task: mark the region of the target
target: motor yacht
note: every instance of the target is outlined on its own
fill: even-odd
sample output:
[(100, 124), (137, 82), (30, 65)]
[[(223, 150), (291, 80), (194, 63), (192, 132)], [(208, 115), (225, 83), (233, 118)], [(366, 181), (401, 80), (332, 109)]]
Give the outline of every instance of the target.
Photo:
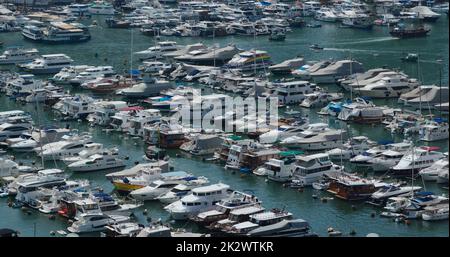
[(66, 229), (73, 233), (78, 233), (97, 232), (106, 230), (106, 226), (119, 223), (127, 222), (131, 219), (129, 217), (118, 215), (110, 215), (99, 213), (95, 214), (85, 214), (80, 216), (78, 220), (74, 222), (71, 226)]
[(73, 61), (70, 57), (64, 54), (51, 54), (47, 55), (42, 55), (42, 57), (35, 59), (30, 63), (19, 65), (23, 69), (34, 74), (48, 74), (55, 73), (59, 72), (62, 68), (70, 66)]
[(32, 61), (33, 60), (39, 57), (39, 51), (35, 48), (31, 48), (29, 49), (21, 47), (8, 47), (3, 53), (0, 57), (0, 64), (14, 64)]
[(419, 86), (419, 82), (415, 79), (399, 78), (383, 77), (381, 80), (375, 83), (366, 85), (366, 86), (360, 88), (356, 91), (359, 95), (374, 98), (387, 98), (398, 97), (404, 93), (409, 92)]
[(395, 174), (393, 175), (411, 175), (411, 172), (417, 172), (422, 169), (430, 167), (436, 161), (445, 157), (443, 153), (435, 151), (436, 147), (424, 147), (420, 148), (416, 148), (412, 151), (404, 155), (399, 162), (389, 170)]
[(437, 181), (440, 173), (449, 169), (449, 162), (447, 158), (446, 158), (435, 161), (430, 167), (422, 169), (418, 174), (421, 176), (424, 181)]
[(192, 194), (188, 195), (173, 203), (163, 208), (170, 213), (172, 218), (176, 220), (183, 220), (187, 219), (191, 215), (195, 215), (201, 212), (213, 209), (215, 207), (215, 203), (229, 196), (228, 190), (229, 186), (225, 184), (220, 183), (211, 185), (200, 187), (192, 189)]
[(72, 156), (79, 153), (83, 150), (89, 147), (89, 144), (93, 143), (91, 135), (75, 135), (71, 136), (63, 136), (63, 140), (47, 144), (41, 147), (34, 148), (35, 150), (42, 159), (46, 160), (60, 160), (64, 157)]
[(126, 166), (124, 162), (118, 155), (118, 153), (103, 152), (103, 154), (96, 154), (92, 155), (85, 159), (68, 164), (68, 169), (75, 172), (86, 172), (102, 170), (111, 169), (122, 168)]

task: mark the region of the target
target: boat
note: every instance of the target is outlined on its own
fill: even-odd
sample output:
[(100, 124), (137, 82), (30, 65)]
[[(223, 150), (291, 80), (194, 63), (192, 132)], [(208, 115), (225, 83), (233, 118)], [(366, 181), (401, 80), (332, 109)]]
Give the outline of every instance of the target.
[(198, 224), (203, 226), (208, 227), (217, 222), (223, 219), (228, 217), (232, 211), (244, 208), (251, 207), (260, 207), (260, 203), (257, 197), (250, 194), (237, 191), (233, 191), (227, 198), (221, 200), (215, 204), (215, 208), (196, 214), (189, 216), (190, 220)]
[(449, 169), (449, 163), (448, 159), (444, 158), (436, 161), (430, 167), (420, 170), (418, 174), (421, 176), (424, 181), (437, 181), (440, 173), (445, 171)]
[(433, 121), (429, 122), (428, 122), (420, 127), (419, 132), (419, 137), (421, 141), (431, 142), (436, 141), (447, 139), (449, 138), (449, 124), (441, 119), (438, 118)]
[(117, 112), (122, 110), (126, 110), (130, 108), (125, 101), (98, 101), (92, 104), (92, 106), (93, 112), (89, 114), (86, 118), (87, 121), (91, 124), (102, 126), (107, 126), (111, 120), (111, 116), (115, 114)]
[(263, 167), (258, 168), (254, 173), (266, 175), (268, 179), (273, 181), (280, 182), (286, 182), (291, 181), (293, 174), (295, 167), (296, 169), (295, 163), (296, 161), (293, 155), (292, 157), (286, 157), (278, 159), (271, 159), (265, 163)]
[(309, 48), (313, 50), (322, 50), (325, 49), (317, 44), (311, 44)]
[(328, 176), (330, 183), (328, 187), (327, 192), (332, 193), (336, 197), (344, 200), (351, 201), (363, 200), (368, 198), (377, 190), (375, 185), (377, 182), (373, 180), (365, 179), (358, 177), (358, 176), (342, 172), (337, 174), (334, 176)]
[(343, 144), (341, 148), (336, 148), (329, 150), (326, 152), (332, 160), (349, 160), (354, 157), (363, 153), (368, 150), (376, 144), (375, 142), (371, 141), (368, 137), (364, 136), (357, 136), (355, 137), (351, 137), (347, 142)]
[(436, 182), (439, 184), (447, 184), (448, 186), (449, 182), (449, 173), (448, 169), (446, 170), (444, 170), (439, 173), (437, 177)]
[(376, 82), (357, 89), (357, 93), (361, 96), (375, 98), (398, 98), (402, 94), (410, 91), (420, 86), (419, 82), (415, 79), (399, 78), (383, 77), (381, 80)]
[(35, 48), (28, 48), (13, 46), (11, 46), (6, 49), (0, 57), (0, 64), (14, 64), (32, 61), (33, 60), (39, 57), (39, 51)]
[(291, 71), (296, 69), (304, 65), (305, 64), (304, 59), (305, 58), (298, 57), (300, 58), (289, 59), (282, 62), (281, 63), (269, 66), (269, 70), (274, 74), (287, 74), (291, 73)]
[(342, 21), (342, 27), (356, 28), (359, 29), (372, 29), (373, 25), (373, 23), (369, 16), (365, 15), (354, 15), (345, 17)]
[(338, 18), (330, 8), (325, 7), (321, 7), (318, 11), (315, 12), (314, 19), (319, 21), (330, 22), (335, 22), (339, 19)]
[(189, 52), (186, 54), (174, 57), (174, 59), (180, 61), (193, 64), (202, 65), (218, 65), (225, 64), (241, 51), (234, 45), (230, 45), (225, 47), (220, 48), (204, 49), (200, 49)]
[(20, 165), (12, 160), (7, 159), (0, 157), (0, 178), (7, 177), (17, 177), (19, 174), (23, 173), (27, 173), (32, 171), (32, 168), (28, 166), (24, 166)]
[(189, 177), (179, 180), (157, 180), (152, 182), (148, 185), (142, 188), (137, 189), (130, 192), (130, 196), (137, 200), (144, 201), (156, 200), (156, 198), (162, 195), (168, 193), (172, 189), (177, 186), (182, 184), (191, 187), (198, 187), (208, 183), (209, 181), (204, 177)]
[(286, 37), (286, 34), (282, 31), (272, 31), (269, 37), (269, 40), (272, 41), (284, 41)]
[(418, 54), (412, 53), (408, 53), (406, 56), (401, 58), (402, 61), (405, 62), (417, 62), (418, 60)]
[(10, 138), (18, 137), (24, 133), (29, 132), (31, 128), (32, 124), (28, 122), (25, 122), (21, 123), (4, 123), (0, 125), (0, 142), (4, 141)]
[(75, 162), (81, 161), (95, 154), (101, 154), (104, 152), (118, 152), (118, 148), (106, 149), (103, 148), (103, 144), (97, 143), (91, 143), (87, 145), (86, 145), (85, 149), (84, 149), (77, 154), (76, 154), (72, 156), (63, 157), (61, 160), (67, 165), (68, 165)]
[(310, 227), (309, 223), (304, 220), (300, 219), (294, 219), (292, 220), (283, 220), (277, 223), (270, 225), (260, 227), (249, 231), (246, 235), (250, 237), (315, 237), (319, 236), (310, 232)]
[(186, 196), (175, 202), (163, 208), (168, 211), (173, 219), (178, 220), (183, 220), (187, 219), (190, 215), (194, 215), (204, 211), (210, 210), (215, 207), (215, 203), (229, 196), (228, 192), (229, 186), (225, 184), (220, 183), (211, 185), (200, 187), (192, 189), (192, 194)]
[(175, 41), (158, 41), (156, 45), (145, 50), (133, 53), (141, 60), (154, 59), (158, 59), (162, 58), (163, 54), (167, 52), (177, 51), (180, 48)]
[(230, 225), (223, 228), (222, 231), (226, 233), (227, 236), (240, 236), (247, 235), (250, 231), (277, 223), (284, 220), (291, 220), (293, 215), (289, 212), (283, 210), (277, 209), (272, 209), (272, 210), (254, 214), (250, 215), (248, 221), (246, 221)]
[(111, 169), (122, 168), (126, 166), (122, 159), (118, 157), (117, 153), (107, 153), (109, 152), (101, 154), (95, 154), (90, 156), (86, 159), (74, 162), (68, 165), (68, 169), (75, 172), (88, 172), (102, 170)]
[(364, 69), (361, 63), (351, 60), (340, 60), (328, 65), (327, 66), (310, 73), (309, 75), (315, 83), (336, 83), (340, 79), (346, 76), (350, 75), (354, 73), (363, 72)]
[(436, 161), (445, 157), (443, 153), (435, 151), (437, 147), (423, 147), (414, 149), (409, 153), (404, 155), (398, 163), (398, 164), (391, 168), (390, 170), (393, 174), (398, 176), (405, 175), (411, 175), (412, 172), (417, 172), (422, 169), (430, 167)]
[(330, 160), (328, 154), (324, 153), (317, 154), (302, 156), (297, 156), (296, 159), (295, 168), (293, 172), (293, 181), (296, 185), (309, 186), (318, 181), (325, 176), (335, 176), (339, 172), (343, 171), (343, 167), (335, 164)]
[(407, 106), (411, 106), (418, 109), (421, 105), (425, 106), (437, 104), (444, 103), (448, 102), (449, 96), (449, 87), (441, 87), (434, 85), (422, 85), (409, 92), (403, 94), (399, 97), (398, 102), (403, 104)]
[(58, 21), (54, 21), (49, 23), (48, 27), (41, 28), (33, 25), (29, 25), (25, 26), (22, 30), (22, 34), (25, 39), (33, 41), (51, 44), (55, 44), (74, 43), (83, 42), (87, 41), (91, 39), (91, 35), (89, 31), (88, 27), (80, 23), (67, 23)]
[(80, 233), (97, 232), (106, 230), (106, 226), (108, 225), (126, 222), (130, 220), (130, 218), (125, 216), (117, 215), (108, 215), (106, 214), (99, 213), (95, 214), (85, 214), (80, 216), (78, 220), (74, 222), (71, 226), (66, 229), (72, 233)]
[(49, 55), (43, 55), (39, 58), (35, 59), (30, 63), (20, 65), (18, 66), (22, 68), (26, 71), (30, 72), (34, 74), (48, 74), (55, 73), (59, 72), (62, 68), (70, 66), (73, 61), (70, 57), (64, 54), (51, 54)]
[(424, 210), (421, 215), (423, 220), (427, 221), (431, 221), (448, 220), (449, 218), (449, 205), (448, 203), (446, 204), (437, 205), (435, 206), (425, 207)]
[(381, 123), (384, 117), (384, 112), (385, 108), (376, 106), (371, 102), (362, 98), (356, 98), (353, 102), (342, 105), (342, 109), (337, 116), (339, 120), (350, 122), (361, 123), (366, 124), (377, 123)]
[(173, 87), (171, 83), (167, 81), (163, 80), (158, 80), (154, 78), (149, 78), (144, 80), (144, 82), (139, 83), (132, 86), (128, 88), (122, 89), (117, 91), (117, 94), (121, 95), (127, 98), (144, 98), (152, 96), (158, 95), (161, 91), (169, 89)]
[(185, 196), (191, 193), (192, 188), (195, 188), (195, 186), (192, 186), (184, 184), (178, 184), (167, 192), (156, 197), (155, 200), (159, 200), (161, 202), (165, 204), (170, 204), (174, 202), (179, 200)]
[(57, 84), (69, 84), (71, 79), (73, 79), (80, 73), (84, 71), (89, 68), (93, 68), (96, 66), (82, 65), (73, 65), (75, 66), (70, 66), (62, 68), (58, 73), (56, 73), (53, 77), (49, 78), (49, 82), (50, 81)]
[(289, 104), (293, 104), (302, 102), (305, 98), (305, 95), (309, 94), (314, 92), (317, 88), (316, 84), (311, 83), (307, 81), (300, 81), (278, 82), (273, 82), (273, 89), (269, 90), (267, 97), (277, 97), (280, 104), (284, 105)]
[(215, 135), (204, 135), (200, 134), (193, 137), (192, 140), (188, 141), (180, 146), (179, 149), (186, 152), (191, 154), (200, 156), (205, 155), (210, 155), (212, 154), (222, 146), (223, 140), (219, 136)]
[(101, 237), (134, 237), (138, 235), (136, 234), (139, 234), (141, 230), (145, 228), (145, 226), (141, 224), (139, 224), (132, 222), (125, 222), (123, 223), (107, 225), (105, 226), (106, 230), (103, 232), (101, 232)]
[(310, 134), (303, 137), (295, 136), (289, 137), (285, 139), (280, 142), (281, 145), (290, 148), (296, 148), (304, 150), (313, 151), (326, 150), (330, 150), (342, 146), (343, 142), (342, 142), (347, 136), (347, 132), (343, 130), (330, 129), (320, 132), (313, 132), (305, 133), (308, 131), (302, 132), (305, 134)]
[(84, 83), (95, 79), (99, 77), (110, 77), (116, 74), (113, 67), (111, 66), (95, 66), (97, 67), (88, 68), (83, 71), (79, 73), (73, 78), (69, 80), (70, 85), (73, 86), (79, 86)]
[(418, 186), (402, 186), (391, 184), (389, 184), (382, 187), (375, 192), (370, 196), (370, 200), (374, 202), (385, 202), (388, 198), (402, 195), (403, 196), (408, 195), (412, 195), (417, 191), (421, 190), (422, 188)]
[(255, 70), (268, 68), (271, 64), (270, 57), (266, 51), (258, 50), (249, 50), (251, 51), (246, 51), (236, 54), (225, 66), (226, 68), (239, 70), (240, 71), (251, 71)]
[(327, 105), (329, 103), (333, 101), (337, 101), (342, 99), (344, 94), (340, 93), (330, 93), (322, 91), (318, 91), (309, 94), (305, 94), (305, 98), (300, 104), (301, 107), (308, 108), (312, 108), (323, 107)]
[(415, 13), (417, 16), (417, 18), (423, 21), (428, 22), (435, 22), (440, 18), (441, 14), (437, 13), (436, 13), (430, 9), (430, 7), (419, 5), (409, 9), (409, 11)]
[(425, 28), (424, 26), (420, 26), (416, 28), (408, 28), (396, 26), (389, 32), (391, 36), (399, 38), (406, 38), (423, 37), (427, 36), (431, 29)]
[(116, 11), (115, 10), (113, 6), (109, 3), (104, 1), (95, 1), (89, 5), (88, 10), (89, 13), (99, 15), (114, 15)]
[(35, 150), (42, 159), (46, 160), (60, 160), (64, 157), (71, 156), (77, 154), (90, 146), (88, 145), (93, 143), (91, 135), (83, 135), (63, 136), (61, 141), (54, 142), (44, 145), (40, 147), (36, 147)]

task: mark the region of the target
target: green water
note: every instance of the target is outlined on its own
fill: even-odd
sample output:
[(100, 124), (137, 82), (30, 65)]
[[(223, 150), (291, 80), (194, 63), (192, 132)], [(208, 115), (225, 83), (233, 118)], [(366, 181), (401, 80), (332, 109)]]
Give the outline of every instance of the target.
[[(167, 37), (181, 44), (188, 44), (202, 41), (206, 44), (221, 43), (219, 44), (235, 43), (238, 47), (246, 49), (254, 48), (268, 51), (275, 63), (301, 54), (308, 60), (319, 60), (329, 58), (342, 59), (351, 56), (364, 64), (366, 69), (385, 65), (401, 69), (412, 77), (419, 77), (426, 84), (439, 84), (439, 69), (442, 68), (442, 77), (443, 85), (448, 85), (448, 19), (444, 15), (436, 24), (429, 24), (432, 30), (429, 37), (416, 39), (402, 40), (394, 39), (389, 36), (387, 27), (376, 27), (371, 31), (365, 31), (341, 28), (336, 24), (323, 23), (322, 28), (301, 28), (289, 33), (285, 42), (274, 42), (263, 36), (255, 38), (251, 37), (195, 38), (183, 38)], [(448, 236), (448, 221), (432, 222), (417, 220), (408, 225), (379, 217), (371, 217), (371, 213), (378, 213), (382, 210), (362, 203), (351, 203), (335, 199), (324, 203), (311, 196), (318, 193), (319, 198), (329, 194), (314, 192), (311, 188), (301, 192), (285, 188), (274, 182), (265, 182), (264, 178), (247, 175), (243, 177), (238, 173), (233, 174), (216, 164), (206, 163), (201, 160), (182, 155), (177, 157), (172, 150), (170, 164), (177, 170), (183, 170), (208, 177), (212, 183), (221, 181), (239, 190), (252, 190), (262, 201), (266, 208), (285, 207), (297, 217), (309, 220), (314, 232), (326, 237), (326, 229), (331, 226), (347, 234), (354, 229), (360, 237), (372, 232), (385, 236)], [(119, 71), (129, 70), (131, 52), (145, 49), (154, 44), (154, 39), (141, 35), (136, 28), (131, 39), (131, 30), (107, 29), (100, 17), (96, 17), (100, 26), (91, 28), (92, 40), (86, 43), (70, 45), (45, 45), (24, 41), (19, 33), (0, 34), (0, 40), (6, 45), (21, 45), (37, 47), (42, 54), (65, 53), (72, 57), (77, 64), (112, 65)], [(6, 199), (0, 199), (0, 228), (7, 227), (19, 230), (23, 236), (49, 236), (50, 231), (65, 229), (68, 225), (66, 221), (59, 217), (50, 221), (47, 216), (33, 211), (30, 216), (19, 209), (8, 208)], [(118, 146), (122, 154), (131, 157), (127, 162), (129, 168), (136, 161), (142, 161), (143, 151), (145, 147), (142, 141), (116, 134), (108, 134), (97, 128), (91, 128), (84, 123), (70, 122), (70, 126), (93, 133), (94, 140), (108, 146)], [(33, 105), (22, 105), (0, 96), (0, 111), (16, 109), (21, 109), (31, 112), (38, 124), (55, 124), (63, 126), (67, 123), (59, 123), (52, 112)], [(351, 125), (347, 128), (352, 136), (365, 135), (374, 140), (391, 139), (398, 141), (403, 138), (389, 134), (380, 126)], [(71, 178), (89, 178), (94, 184), (104, 187), (106, 192), (112, 191), (112, 186), (103, 176), (108, 172), (94, 172), (87, 174), (71, 174)], [(346, 126), (332, 118), (318, 116), (314, 110), (299, 109), (304, 114), (309, 116), (312, 122), (329, 122), (332, 127)], [(145, 205), (153, 219), (161, 217), (164, 221), (169, 218), (159, 202), (152, 202)], [(400, 58), (411, 52), (418, 52), (422, 61), (419, 65), (401, 62)], [(16, 154), (17, 160), (29, 164), (34, 161), (39, 162), (33, 154)], [(440, 194), (449, 192), (432, 183), (425, 185), (426, 189)], [(324, 51), (316, 52), (309, 50), (309, 45), (316, 43), (326, 48)], [(374, 101), (378, 104), (394, 106), (396, 100), (382, 100)], [(145, 224), (146, 218), (142, 213), (143, 208), (136, 212), (137, 220)], [(448, 142), (442, 141), (431, 144), (440, 146), (443, 151), (448, 151)], [(65, 167), (60, 163), (46, 162), (46, 167)], [(173, 225), (197, 229), (190, 223), (178, 223)], [(325, 86), (331, 91), (338, 91), (337, 86)], [(435, 60), (442, 59), (442, 67)], [(16, 69), (12, 65), (3, 68)], [(132, 66), (136, 67), (139, 63), (135, 61)]]

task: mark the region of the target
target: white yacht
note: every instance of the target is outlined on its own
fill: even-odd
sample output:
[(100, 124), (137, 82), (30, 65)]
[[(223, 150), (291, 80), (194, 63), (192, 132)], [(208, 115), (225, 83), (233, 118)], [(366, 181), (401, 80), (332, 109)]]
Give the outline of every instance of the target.
[(8, 47), (3, 53), (0, 57), (0, 64), (14, 64), (31, 61), (39, 57), (39, 52), (38, 50), (34, 48), (28, 49), (21, 47)]
[(70, 66), (73, 61), (70, 57), (64, 54), (50, 54), (48, 55), (42, 55), (42, 57), (35, 59), (33, 62), (21, 65), (20, 66), (25, 70), (35, 74), (42, 74), (55, 73), (59, 72), (62, 68)]
[(145, 50), (133, 53), (141, 60), (152, 59), (159, 59), (167, 52), (169, 52), (179, 50), (179, 47), (176, 42), (172, 41), (159, 41), (161, 42), (157, 42), (156, 46), (151, 47)]
[(340, 172), (344, 171), (342, 167), (333, 163), (329, 158), (328, 154), (324, 153), (302, 156), (301, 155), (296, 157), (295, 169), (293, 173), (293, 182), (298, 185), (307, 186), (311, 185), (321, 179), (324, 175), (328, 175), (333, 176)]
[(185, 196), (191, 193), (193, 187), (185, 184), (178, 184), (169, 191), (167, 193), (159, 195), (155, 199), (160, 201), (161, 202), (166, 204), (170, 204), (174, 202), (179, 200)]
[(430, 167), (436, 161), (445, 157), (443, 153), (435, 151), (435, 147), (423, 147), (421, 148), (417, 148), (409, 153), (404, 155), (397, 165), (391, 168), (391, 171), (396, 175), (410, 175), (412, 171), (418, 171), (422, 169)]
[(117, 153), (104, 152), (103, 154), (95, 154), (90, 156), (86, 159), (74, 162), (68, 165), (68, 169), (75, 172), (86, 172), (102, 170), (110, 169), (121, 168), (126, 166), (123, 160), (119, 157)]
[(120, 223), (126, 222), (130, 220), (130, 217), (118, 215), (109, 215), (101, 213), (95, 213), (90, 214), (84, 214), (80, 216), (78, 220), (74, 222), (71, 226), (67, 228), (68, 231), (74, 233), (78, 233), (97, 232), (106, 230), (105, 226)]
[(38, 155), (46, 160), (60, 160), (64, 157), (71, 156), (77, 154), (88, 147), (92, 143), (92, 137), (88, 135), (83, 135), (79, 136), (75, 135), (73, 136), (64, 136), (62, 141), (55, 142), (47, 144), (41, 147), (37, 147), (35, 150), (38, 154)]
[(311, 83), (307, 81), (291, 81), (289, 82), (285, 82), (273, 83), (274, 89), (270, 92), (268, 97), (277, 97), (280, 104), (285, 105), (290, 104), (294, 104), (302, 102), (305, 98), (307, 94), (313, 93), (317, 89), (316, 85)]
[(341, 93), (331, 93), (320, 91), (319, 91), (311, 93), (305, 95), (305, 98), (300, 104), (301, 107), (310, 108), (324, 107), (325, 106), (329, 103), (333, 101), (341, 100), (343, 98), (343, 94)]
[(381, 80), (376, 82), (357, 89), (357, 93), (363, 96), (375, 98), (387, 98), (398, 97), (402, 94), (410, 91), (414, 89), (420, 85), (416, 79), (412, 79), (393, 77), (383, 77)]
[(294, 157), (289, 158), (275, 159), (270, 159), (269, 161), (265, 163), (263, 167), (257, 168), (259, 169), (255, 172), (261, 174), (266, 174), (268, 179), (273, 181), (280, 182), (286, 182), (291, 181), (295, 167), (295, 162), (296, 162)]
[(284, 140), (286, 138), (297, 135), (307, 129), (308, 123), (298, 126), (282, 125), (278, 127), (278, 128), (259, 135), (259, 142), (264, 144), (267, 143), (272, 143), (278, 141)]
[(419, 130), (420, 140), (429, 142), (442, 140), (450, 138), (449, 137), (449, 124), (445, 122), (427, 122), (425, 125), (421, 126)]
[(67, 97), (62, 98), (59, 102), (55, 104), (52, 108), (58, 111), (63, 115), (70, 119), (70, 118), (75, 119), (83, 119), (87, 117), (87, 116), (95, 111), (94, 104), (97, 100), (89, 96), (81, 94), (78, 95)]
[(215, 207), (215, 203), (219, 201), (228, 197), (229, 195), (228, 191), (230, 187), (225, 184), (220, 183), (211, 185), (192, 189), (192, 194), (188, 195), (173, 203), (163, 208), (170, 213), (172, 218), (176, 220), (183, 220), (187, 219), (189, 215), (195, 215), (201, 212), (213, 209)]
[(113, 67), (111, 66), (98, 66), (96, 67), (88, 68), (81, 72), (68, 82), (73, 86), (79, 86), (85, 82), (96, 79), (96, 78), (101, 77), (108, 77), (113, 75), (116, 74)]
[(99, 15), (114, 15), (116, 11), (115, 10), (113, 6), (109, 3), (104, 1), (95, 1), (89, 5), (88, 10), (89, 13)]
[(421, 176), (424, 181), (437, 181), (439, 174), (444, 171), (449, 170), (449, 162), (447, 158), (445, 158), (437, 161), (433, 163), (430, 167), (422, 169), (419, 173), (420, 177)]
[(178, 185), (185, 185), (191, 187), (198, 187), (207, 184), (209, 181), (204, 177), (200, 177), (196, 178), (191, 178), (193, 179), (188, 181), (186, 180), (182, 180), (160, 179), (152, 182), (148, 185), (142, 188), (132, 191), (130, 194), (134, 199), (146, 201), (149, 200), (154, 200), (158, 197), (168, 192), (172, 189)]
[(0, 125), (0, 142), (4, 141), (9, 138), (17, 137), (31, 130), (32, 124), (27, 122), (25, 123), (4, 123)]
[(321, 8), (315, 12), (314, 19), (321, 21), (328, 22), (335, 22), (338, 20), (338, 16), (329, 8), (325, 7), (323, 7)]
[(379, 201), (386, 200), (391, 197), (410, 194), (412, 196), (413, 192), (421, 190), (421, 187), (417, 186), (401, 186), (390, 184), (389, 184), (382, 187), (371, 195), (371, 199), (375, 201)]
[(307, 131), (303, 132), (305, 135), (303, 137), (295, 136), (289, 137), (281, 141), (280, 144), (289, 148), (299, 148), (299, 149), (312, 151), (327, 150), (342, 147), (343, 141), (347, 136), (347, 132), (343, 130), (328, 129), (322, 132), (314, 133), (307, 134), (306, 133)]
[(387, 150), (382, 152), (377, 156), (367, 161), (370, 165), (370, 168), (374, 171), (387, 171), (391, 168), (395, 166), (401, 159), (404, 156), (405, 152), (401, 152), (393, 150)]
[(364, 136), (357, 136), (351, 138), (339, 148), (335, 148), (330, 150), (326, 152), (332, 160), (348, 160), (368, 150), (376, 144), (375, 142), (371, 141), (368, 137)]
[(117, 153), (118, 149), (117, 148), (105, 149), (103, 148), (103, 144), (97, 143), (91, 143), (86, 145), (85, 149), (84, 149), (78, 153), (71, 156), (64, 157), (61, 159), (66, 165), (86, 159), (90, 156), (94, 155), (95, 154), (102, 154), (105, 152)]
[(449, 219), (449, 205), (448, 203), (446, 204), (442, 204), (435, 206), (433, 206), (425, 207), (424, 212), (422, 212), (422, 219), (426, 221), (430, 221), (447, 220)]
[(66, 181), (65, 176), (63, 171), (59, 169), (44, 169), (46, 170), (41, 170), (36, 174), (28, 174), (21, 177), (19, 176), (14, 182), (9, 185), (10, 188), (17, 188), (16, 200), (23, 203), (28, 204), (32, 203), (33, 201), (39, 193), (38, 188), (42, 187), (46, 188), (50, 188), (54, 186), (64, 185)]
[(90, 68), (94, 68), (96, 66), (82, 65), (73, 65), (75, 66), (70, 66), (62, 68), (59, 72), (49, 79), (50, 80), (55, 83), (60, 84), (66, 84), (70, 83), (70, 80), (75, 78), (78, 74)]

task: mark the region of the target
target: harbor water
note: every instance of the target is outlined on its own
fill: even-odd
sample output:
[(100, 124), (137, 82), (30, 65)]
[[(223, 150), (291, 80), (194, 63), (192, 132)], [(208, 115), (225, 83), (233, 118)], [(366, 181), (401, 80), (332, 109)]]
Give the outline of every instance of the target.
[[(300, 55), (307, 60), (342, 59), (351, 57), (362, 63), (366, 69), (384, 66), (400, 69), (412, 77), (419, 78), (423, 84), (432, 84), (448, 86), (449, 40), (448, 19), (445, 15), (435, 23), (429, 25), (432, 31), (428, 37), (413, 39), (401, 40), (390, 37), (388, 27), (375, 27), (371, 30), (363, 30), (342, 28), (337, 24), (322, 23), (320, 28), (298, 28), (287, 34), (286, 41), (282, 42), (269, 41), (267, 36), (230, 36), (217, 38), (165, 37), (160, 38), (176, 41), (180, 46), (201, 41), (206, 45), (235, 43), (239, 48), (267, 50), (274, 63)], [(207, 176), (212, 183), (221, 182), (231, 185), (232, 189), (249, 191), (258, 196), (266, 208), (285, 208), (293, 213), (295, 217), (307, 220), (315, 233), (326, 237), (328, 227), (332, 227), (348, 235), (352, 230), (356, 231), (356, 236), (364, 236), (371, 232), (384, 236), (449, 236), (448, 220), (435, 222), (414, 220), (409, 224), (395, 222), (390, 218), (379, 217), (381, 209), (362, 202), (349, 202), (336, 199), (321, 202), (320, 197), (332, 197), (327, 193), (307, 188), (302, 192), (284, 187), (279, 183), (267, 181), (263, 178), (225, 170), (222, 165), (206, 162), (201, 159), (181, 154), (177, 151), (169, 151), (171, 165), (176, 170), (183, 170), (199, 176)], [(85, 43), (66, 45), (47, 45), (25, 41), (20, 32), (14, 33), (0, 34), (0, 40), (6, 45), (19, 45), (38, 48), (41, 54), (64, 53), (74, 59), (76, 64), (103, 65), (112, 65), (119, 72), (126, 72), (132, 65), (135, 69), (139, 64), (139, 60), (131, 60), (132, 52), (146, 49), (155, 44), (155, 38), (142, 35), (138, 29), (108, 29), (102, 17), (94, 16), (82, 22), (89, 26), (95, 19), (98, 25), (90, 27), (92, 39)], [(1, 95), (0, 100), (0, 111), (21, 109), (32, 113), (35, 123), (39, 125), (56, 125), (74, 128), (92, 133), (94, 141), (101, 143), (107, 147), (118, 146), (122, 156), (128, 156), (127, 167), (131, 167), (137, 161), (142, 162), (145, 146), (141, 139), (129, 137), (122, 134), (108, 133), (97, 127), (92, 127), (78, 121), (60, 122), (52, 112), (40, 105), (30, 104), (22, 105)], [(28, 213), (7, 206), (7, 199), (3, 198), (0, 201), (0, 228), (5, 227), (13, 228), (21, 232), (21, 236), (49, 236), (50, 231), (65, 230), (70, 225), (63, 218), (49, 219), (47, 215), (37, 212)], [(402, 137), (394, 136), (380, 125), (358, 125), (341, 123), (333, 118), (317, 116), (315, 108), (311, 110), (292, 107), (309, 116), (312, 122), (327, 122), (333, 127), (347, 129), (352, 136), (364, 135), (375, 141), (384, 140), (402, 141)], [(147, 224), (147, 218), (169, 220), (168, 214), (160, 202), (149, 202), (134, 213), (139, 223)], [(111, 171), (102, 171), (83, 174), (71, 174), (67, 171), (71, 178), (87, 178), (95, 185), (103, 187), (106, 192), (111, 192), (114, 186), (103, 176)], [(32, 153), (14, 153), (17, 161), (30, 166), (33, 162), (39, 164), (40, 160)], [(448, 190), (434, 183), (423, 183), (420, 179), (413, 182), (425, 187), (427, 191), (448, 195)], [(400, 60), (408, 53), (418, 53), (420, 58), (418, 63), (405, 63)], [(381, 100), (373, 101), (379, 105), (397, 106), (397, 99)], [(448, 141), (440, 141), (428, 144), (440, 147), (440, 151), (448, 151)], [(188, 222), (178, 222), (173, 226), (199, 230), (196, 226)], [(46, 161), (46, 168), (54, 167), (65, 168), (62, 163)], [(313, 43), (325, 48), (321, 51), (313, 51), (308, 48)], [(336, 92), (340, 89), (334, 85), (324, 85), (329, 91)], [(15, 66), (3, 66), (7, 69), (15, 69)], [(428, 107), (424, 106), (422, 111), (426, 114)], [(147, 217), (143, 213), (144, 208), (148, 210)], [(69, 85), (66, 90), (72, 90)]]

